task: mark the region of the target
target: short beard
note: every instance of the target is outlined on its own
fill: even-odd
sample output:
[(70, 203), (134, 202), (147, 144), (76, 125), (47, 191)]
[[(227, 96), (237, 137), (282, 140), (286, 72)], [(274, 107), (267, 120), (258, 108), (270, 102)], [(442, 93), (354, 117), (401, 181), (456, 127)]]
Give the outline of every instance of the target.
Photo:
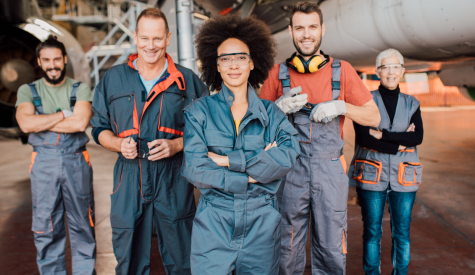
[[(43, 76), (47, 82), (53, 85), (56, 85), (62, 82), (64, 79), (66, 75), (66, 64), (64, 64), (64, 68), (61, 71), (61, 72), (60, 76), (56, 79), (52, 79), (47, 75), (47, 71), (53, 70), (51, 69), (47, 69), (46, 71), (41, 68), (43, 75)], [(55, 70), (60, 70), (60, 69), (56, 67)]]
[(321, 45), (322, 37), (321, 35), (320, 38), (317, 44), (314, 48), (310, 53), (304, 53), (298, 45), (298, 41), (295, 40), (297, 39), (293, 39), (293, 42), (294, 46), (299, 54), (299, 55), (304, 56), (311, 56), (318, 55), (317, 51), (318, 51)]

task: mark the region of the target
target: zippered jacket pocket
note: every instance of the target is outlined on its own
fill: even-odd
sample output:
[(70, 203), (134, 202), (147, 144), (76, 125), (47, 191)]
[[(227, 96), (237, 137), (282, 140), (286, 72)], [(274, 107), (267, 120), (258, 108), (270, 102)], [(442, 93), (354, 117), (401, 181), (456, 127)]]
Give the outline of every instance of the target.
[(421, 179), (423, 166), (418, 162), (403, 162), (399, 164), (398, 182), (402, 185), (405, 186), (412, 186), (421, 184)]
[(355, 159), (355, 167), (352, 177), (356, 180), (362, 183), (371, 184), (377, 184), (380, 180), (381, 173), (382, 169), (382, 163), (379, 161), (364, 159)]

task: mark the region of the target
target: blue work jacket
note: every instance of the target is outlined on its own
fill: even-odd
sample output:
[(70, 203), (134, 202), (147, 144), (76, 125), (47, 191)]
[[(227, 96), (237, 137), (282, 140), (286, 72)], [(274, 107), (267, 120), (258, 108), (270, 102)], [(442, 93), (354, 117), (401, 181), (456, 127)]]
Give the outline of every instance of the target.
[[(274, 195), (278, 189), (282, 179), (293, 167), (300, 152), (298, 135), (283, 112), (271, 101), (259, 99), (252, 87), (248, 85), (248, 109), (240, 124), (238, 134), (237, 134), (231, 107), (234, 101), (234, 94), (223, 84), (220, 92), (214, 95), (197, 99), (185, 108), (184, 152), (185, 156), (181, 174), (191, 183), (200, 189), (203, 196), (217, 196), (232, 199), (238, 194), (241, 199), (244, 193), (246, 198), (250, 198), (265, 195)], [(229, 167), (220, 167), (207, 156), (208, 151), (221, 155), (227, 155), (229, 159)], [(278, 146), (265, 151), (266, 145), (276, 141)], [(257, 183), (248, 183), (249, 176), (258, 181)]]

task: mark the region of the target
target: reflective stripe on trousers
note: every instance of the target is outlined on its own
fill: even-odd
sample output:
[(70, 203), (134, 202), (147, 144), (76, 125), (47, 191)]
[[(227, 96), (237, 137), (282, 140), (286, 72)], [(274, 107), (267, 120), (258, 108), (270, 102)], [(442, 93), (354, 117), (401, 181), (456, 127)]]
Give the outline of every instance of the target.
[(234, 200), (230, 200), (211, 196), (207, 198), (201, 197), (196, 217), (193, 223), (191, 265), (193, 274), (205, 275), (226, 274), (231, 274), (235, 269), (237, 274), (278, 274), (280, 255), (280, 224), (281, 216), (275, 208), (276, 200), (268, 195), (246, 199), (245, 194), (241, 195), (235, 194)]

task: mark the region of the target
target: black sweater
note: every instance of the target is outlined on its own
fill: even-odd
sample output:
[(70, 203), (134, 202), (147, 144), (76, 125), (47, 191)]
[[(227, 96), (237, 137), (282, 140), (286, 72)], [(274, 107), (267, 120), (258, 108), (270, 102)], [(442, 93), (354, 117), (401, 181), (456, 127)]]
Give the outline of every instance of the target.
[[(355, 136), (357, 141), (360, 146), (375, 150), (379, 152), (391, 154), (397, 154), (399, 145), (410, 147), (416, 146), (421, 144), (423, 139), (423, 125), (420, 108), (420, 106), (411, 118), (410, 123), (414, 123), (415, 127), (415, 132), (389, 132), (384, 129), (383, 131), (382, 138), (379, 140), (369, 134), (370, 127), (366, 126), (362, 126), (354, 122)], [(390, 90), (381, 85), (379, 87), (379, 91), (390, 119), (392, 125), (395, 113), (399, 94), (400, 92), (399, 86), (394, 90)]]

